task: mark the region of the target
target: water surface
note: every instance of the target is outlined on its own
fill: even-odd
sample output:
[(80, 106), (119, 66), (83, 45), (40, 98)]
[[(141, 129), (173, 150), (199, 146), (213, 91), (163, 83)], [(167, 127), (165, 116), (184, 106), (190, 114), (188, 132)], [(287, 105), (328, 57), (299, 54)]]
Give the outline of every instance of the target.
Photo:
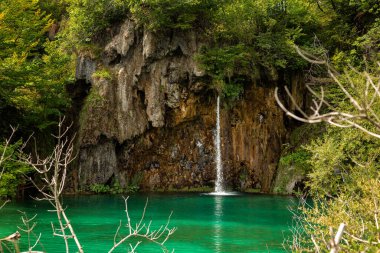
[[(289, 236), (288, 230), (291, 225), (291, 214), (288, 210), (289, 206), (295, 206), (295, 198), (287, 197), (247, 194), (236, 196), (211, 196), (196, 194), (138, 194), (131, 195), (128, 202), (130, 215), (134, 223), (138, 222), (147, 197), (149, 202), (146, 214), (146, 221), (152, 220), (153, 227), (158, 227), (166, 223), (171, 211), (173, 211), (170, 225), (179, 228), (166, 244), (169, 249), (184, 253), (197, 252), (285, 252), (282, 246), (283, 238)], [(121, 219), (125, 225), (124, 199), (120, 196), (99, 195), (92, 196), (65, 197), (64, 206), (67, 206), (67, 213), (83, 246), (85, 252), (106, 252), (112, 247), (115, 232)], [(27, 201), (8, 203), (0, 212), (0, 238), (15, 232), (22, 225), (19, 210), (26, 212), (30, 216), (37, 214), (37, 225), (34, 231), (42, 234), (41, 243), (36, 249), (52, 252), (65, 252), (63, 240), (58, 237), (53, 237), (50, 222), (55, 220), (54, 213), (48, 212), (51, 208), (47, 202)], [(144, 244), (138, 252), (161, 252), (157, 246), (150, 244)], [(21, 248), (27, 251), (27, 236), (22, 233)], [(114, 252), (126, 252), (126, 245)]]

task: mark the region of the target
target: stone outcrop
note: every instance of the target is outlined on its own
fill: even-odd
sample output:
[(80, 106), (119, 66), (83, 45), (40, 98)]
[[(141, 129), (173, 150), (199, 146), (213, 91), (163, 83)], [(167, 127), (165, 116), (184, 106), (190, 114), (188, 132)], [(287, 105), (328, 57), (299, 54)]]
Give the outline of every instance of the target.
[[(253, 87), (247, 90), (243, 100), (238, 103), (225, 118), (225, 124), (230, 125), (230, 130), (225, 131), (229, 136), (229, 140), (225, 142), (225, 157), (228, 157), (230, 162), (230, 168), (234, 168), (231, 180), (242, 189), (251, 188), (256, 188), (266, 192), (270, 191), (271, 184), (276, 172), (277, 165), (281, 151), (282, 143), (287, 132), (284, 126), (283, 111), (278, 107), (274, 97), (274, 92), (273, 88)], [(226, 125), (223, 129), (229, 129)]]
[[(105, 47), (100, 59), (94, 60), (84, 54), (78, 59), (76, 79), (91, 83), (91, 89), (80, 112), (80, 127), (78, 144), (79, 156), (76, 185), (85, 190), (92, 184), (107, 184), (113, 181), (119, 182), (123, 187), (137, 184), (142, 190), (166, 190), (201, 187), (213, 187), (215, 178), (213, 138), (215, 123), (216, 96), (209, 88), (208, 79), (196, 63), (194, 57), (204, 43), (199, 35), (194, 31), (160, 34), (156, 34), (136, 27), (132, 21), (128, 20), (120, 28), (118, 33)], [(223, 161), (227, 183), (231, 187), (241, 190), (253, 188), (268, 192), (274, 178), (282, 144), (287, 132), (284, 124), (283, 113), (276, 105), (273, 94), (274, 89), (263, 85), (258, 82), (247, 86), (241, 100), (231, 106), (222, 107), (222, 139)], [(109, 75), (100, 75), (105, 72)]]

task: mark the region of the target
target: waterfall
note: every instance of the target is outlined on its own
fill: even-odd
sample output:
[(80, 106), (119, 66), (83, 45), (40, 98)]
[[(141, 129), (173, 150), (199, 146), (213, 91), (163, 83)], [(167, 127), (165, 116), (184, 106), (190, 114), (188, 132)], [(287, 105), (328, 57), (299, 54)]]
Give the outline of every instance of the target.
[(216, 116), (216, 129), (214, 135), (215, 156), (216, 174), (215, 192), (218, 193), (224, 192), (223, 183), (224, 185), (223, 178), (223, 170), (221, 152), (220, 128), (220, 98), (218, 95), (217, 99)]
[(214, 141), (215, 155), (216, 177), (215, 188), (214, 192), (201, 194), (203, 195), (220, 196), (235, 196), (240, 194), (236, 192), (226, 192), (224, 188), (223, 168), (222, 164), (221, 149), (220, 127), (220, 98), (218, 95), (217, 99), (216, 114), (216, 128), (214, 132)]

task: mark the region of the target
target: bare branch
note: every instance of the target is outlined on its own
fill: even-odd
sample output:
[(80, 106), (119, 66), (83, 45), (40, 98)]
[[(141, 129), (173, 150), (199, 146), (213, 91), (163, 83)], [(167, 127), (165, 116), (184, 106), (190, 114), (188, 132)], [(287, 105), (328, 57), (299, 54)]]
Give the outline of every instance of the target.
[(73, 145), (74, 137), (70, 138), (70, 139), (66, 136), (72, 124), (63, 130), (64, 118), (58, 122), (58, 134), (53, 136), (56, 140), (56, 145), (50, 155), (45, 158), (40, 158), (37, 153), (34, 160), (31, 155), (20, 157), (24, 162), (32, 167), (40, 175), (42, 180), (45, 184), (42, 187), (35, 183), (35, 181), (29, 178), (32, 183), (39, 191), (43, 197), (37, 200), (45, 200), (50, 202), (55, 209), (59, 226), (59, 229), (55, 229), (53, 223), (52, 224), (53, 235), (58, 236), (63, 238), (65, 242), (66, 252), (69, 252), (69, 246), (68, 239), (73, 239), (77, 247), (78, 252), (82, 253), (83, 249), (61, 203), (61, 195), (64, 189), (68, 166), (75, 158)]
[(330, 253), (334, 253), (338, 252), (339, 247), (338, 246), (340, 242), (343, 235), (344, 230), (346, 225), (343, 223), (341, 223), (335, 236), (332, 241), (333, 242), (331, 246), (332, 246)]
[(326, 122), (334, 126), (345, 128), (356, 128), (376, 138), (380, 138), (380, 116), (373, 107), (380, 98), (380, 79), (375, 85), (375, 79), (367, 72), (361, 72), (351, 66), (349, 66), (352, 71), (359, 78), (353, 78), (351, 74), (346, 71), (341, 75), (329, 65), (326, 55), (324, 60), (305, 52), (298, 47), (295, 47), (300, 56), (312, 64), (320, 65), (326, 68), (326, 72), (348, 100), (353, 109), (350, 113), (341, 110), (326, 99), (324, 89), (321, 84), (315, 84), (320, 86), (320, 93), (318, 93), (311, 87), (315, 85), (306, 84), (306, 87), (312, 96), (312, 105), (309, 109), (311, 113), (307, 113), (306, 110), (297, 105), (295, 99), (287, 87), (284, 87), (287, 96), (290, 100), (292, 106), (299, 112), (301, 116), (290, 110), (281, 100), (279, 96), (279, 89), (275, 88), (275, 98), (278, 104), (285, 113), (296, 120), (306, 123), (315, 123)]
[(0, 209), (2, 209), (6, 204), (10, 202), (10, 200), (6, 200), (5, 202), (0, 205)]
[(314, 237), (312, 234), (311, 237), (313, 243), (315, 247), (316, 252), (319, 253), (320, 252), (320, 248), (316, 242)]
[(362, 239), (351, 234), (347, 232), (344, 233), (348, 235), (355, 240), (363, 243), (375, 245), (379, 245), (380, 243), (380, 242), (375, 242)]
[[(28, 241), (28, 252), (38, 252), (33, 250), (37, 245), (40, 241), (41, 236), (41, 232), (37, 237), (33, 231), (37, 223), (32, 221), (37, 217), (37, 214), (30, 218), (29, 219), (27, 215), (25, 212), (19, 211), (22, 215), (21, 219), (25, 228), (18, 227), (20, 230), (26, 233), (27, 233)], [(34, 244), (32, 246), (31, 243), (31, 234), (33, 234), (34, 235), (36, 239)]]
[[(164, 244), (176, 230), (176, 228), (169, 228), (170, 220), (172, 213), (169, 216), (166, 224), (161, 226), (157, 229), (151, 231), (151, 225), (152, 221), (149, 221), (148, 225), (144, 223), (144, 221), (148, 200), (146, 201), (141, 217), (138, 222), (132, 227), (131, 221), (128, 210), (128, 197), (124, 198), (125, 204), (125, 209), (127, 220), (128, 234), (124, 236), (118, 241), (115, 240), (119, 235), (120, 230), (121, 226), (121, 221), (118, 227), (114, 236), (114, 244), (112, 248), (108, 252), (112, 252), (118, 247), (129, 239), (133, 237), (134, 238), (141, 238), (156, 244), (159, 245), (164, 252), (168, 252), (168, 251)], [(129, 244), (131, 251), (129, 252), (135, 252), (136, 248), (140, 245), (141, 241), (138, 241), (135, 245)]]
[(318, 64), (326, 64), (326, 61), (324, 60), (319, 59), (313, 55), (308, 53), (308, 52), (302, 50), (297, 46), (295, 46), (295, 48), (297, 52), (302, 58), (311, 63)]
[(9, 138), (5, 140), (5, 144), (4, 144), (2, 152), (0, 158), (0, 165), (1, 169), (0, 174), (0, 179), (1, 179), (4, 172), (5, 168), (1, 166), (3, 163), (5, 161), (9, 159), (11, 155), (6, 155), (6, 152), (14, 135), (17, 130), (17, 128), (10, 126), (10, 127), (12, 130), (11, 134)]

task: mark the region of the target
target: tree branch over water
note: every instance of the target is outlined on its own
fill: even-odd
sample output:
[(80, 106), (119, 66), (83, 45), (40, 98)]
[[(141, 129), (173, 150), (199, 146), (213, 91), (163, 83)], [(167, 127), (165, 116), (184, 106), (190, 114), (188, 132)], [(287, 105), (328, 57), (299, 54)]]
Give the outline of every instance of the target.
[(12, 132), (9, 138), (5, 139), (4, 146), (3, 144), (3, 149), (1, 153), (0, 160), (0, 169), (1, 167), (0, 176), (0, 180), (2, 177), (5, 169), (2, 165), (5, 161), (11, 157), (11, 155), (7, 155), (6, 152), (14, 135), (17, 130), (18, 129), (11, 126)]
[[(275, 90), (275, 98), (280, 107), (291, 117), (299, 121), (306, 123), (318, 123), (323, 121), (335, 126), (343, 128), (356, 128), (376, 138), (380, 138), (380, 117), (376, 108), (380, 102), (380, 78), (372, 75), (365, 71), (360, 71), (350, 65), (342, 74), (335, 70), (331, 65), (326, 56), (322, 60), (296, 47), (297, 51), (301, 57), (313, 64), (324, 68), (329, 79), (325, 84), (321, 84), (313, 80), (305, 85), (312, 98), (310, 107), (305, 109), (300, 106), (287, 87), (284, 87), (286, 95), (289, 99), (291, 104), (295, 106), (297, 113), (290, 110), (281, 100), (278, 87)], [(343, 108), (335, 101), (331, 101), (328, 97), (328, 89), (331, 88), (328, 84), (332, 84), (339, 90), (350, 105), (348, 108)]]
[[(364, 250), (360, 252), (367, 252), (367, 248), (380, 244), (380, 239), (378, 215), (379, 177), (377, 171), (371, 174), (372, 165), (376, 168), (377, 153), (374, 158), (364, 165), (356, 161), (355, 157), (350, 158), (351, 162), (343, 180), (341, 188), (334, 195), (326, 194), (321, 196), (315, 195), (317, 201), (310, 207), (306, 203), (297, 210), (301, 210), (301, 215), (293, 211), (296, 224), (292, 229), (293, 235), (292, 241), (289, 243), (292, 250), (301, 251), (305, 247), (316, 252), (323, 252), (327, 249), (332, 253), (347, 249), (357, 242)], [(309, 76), (306, 88), (309, 93), (307, 106), (302, 106), (296, 99), (289, 89), (285, 85), (282, 95), (278, 87), (275, 91), (275, 99), (284, 112), (292, 118), (305, 123), (314, 123), (325, 122), (333, 126), (344, 128), (354, 128), (380, 140), (380, 63), (372, 67), (364, 61), (365, 70), (360, 70), (350, 65), (339, 72), (332, 65), (327, 56), (317, 57), (296, 47), (298, 54), (312, 65), (312, 69), (317, 71), (317, 77)], [(313, 144), (312, 148), (316, 155), (315, 159), (326, 160), (330, 157), (323, 152), (315, 151), (318, 147)], [(327, 163), (315, 168), (323, 172), (334, 170), (334, 166)], [(331, 227), (336, 227), (336, 223), (340, 223), (339, 227), (335, 233)], [(338, 185), (337, 181), (332, 181), (332, 185)], [(326, 228), (330, 228), (330, 233), (326, 234)], [(349, 192), (353, 187), (357, 192)], [(303, 239), (308, 236), (309, 242)], [(309, 182), (313, 181), (313, 173)], [(347, 185), (346, 188), (342, 187), (343, 183)], [(351, 173), (353, 178), (349, 178)], [(337, 143), (343, 140), (339, 139)], [(335, 158), (340, 156), (331, 156)]]
[[(1, 180), (5, 170), (5, 168), (3, 165), (3, 164), (6, 160), (10, 159), (11, 155), (7, 155), (7, 150), (14, 135), (17, 130), (17, 128), (11, 126), (12, 131), (9, 137), (10, 138), (5, 139), (4, 143), (2, 146), (2, 150), (0, 158), (0, 170), (1, 168), (0, 175), (0, 180)], [(5, 200), (4, 202), (0, 204), (0, 209), (1, 209), (11, 200)]]
[(41, 158), (37, 153), (34, 158), (31, 155), (21, 158), (24, 162), (32, 167), (41, 177), (44, 184), (42, 186), (37, 184), (31, 177), (29, 179), (39, 191), (42, 195), (42, 198), (37, 198), (37, 200), (46, 200), (53, 206), (56, 213), (59, 225), (57, 229), (52, 222), (52, 227), (54, 236), (58, 236), (63, 238), (65, 242), (66, 252), (69, 252), (69, 246), (68, 239), (73, 239), (79, 252), (83, 253), (83, 248), (63, 207), (61, 201), (61, 196), (64, 189), (68, 166), (75, 159), (73, 142), (75, 137), (69, 138), (67, 134), (71, 126), (64, 128), (64, 118), (58, 122), (58, 134), (53, 136), (56, 140), (56, 145), (53, 150), (52, 153), (44, 158)]
[[(128, 230), (128, 234), (118, 241), (116, 239), (120, 234), (120, 230), (122, 226), (121, 221), (116, 232), (114, 238), (114, 244), (112, 248), (107, 252), (110, 253), (114, 251), (114, 250), (129, 239), (132, 238), (144, 239), (148, 241), (156, 244), (160, 246), (163, 252), (169, 252), (164, 244), (177, 229), (176, 227), (170, 228), (169, 227), (172, 212), (169, 216), (166, 224), (161, 226), (157, 229), (152, 229), (151, 227), (152, 223), (151, 219), (147, 225), (144, 221), (148, 200), (146, 202), (139, 222), (135, 224), (135, 226), (132, 225), (130, 216), (128, 210), (128, 197), (124, 198), (125, 204), (125, 209), (127, 222), (126, 226)], [(139, 240), (136, 244), (129, 243), (130, 251), (127, 252), (135, 252), (136, 248), (143, 242)]]
[[(29, 155), (20, 157), (24, 162), (32, 167), (40, 176), (43, 184), (39, 184), (31, 178), (28, 178), (43, 196), (35, 199), (48, 201), (52, 205), (57, 216), (59, 227), (57, 228), (51, 223), (54, 236), (63, 237), (65, 244), (66, 252), (69, 252), (69, 239), (73, 239), (77, 248), (77, 252), (84, 253), (83, 248), (78, 238), (62, 204), (62, 195), (64, 190), (68, 167), (71, 162), (77, 157), (74, 154), (74, 136), (69, 138), (67, 134), (71, 126), (64, 127), (64, 118), (58, 123), (58, 134), (54, 136), (56, 140), (56, 145), (51, 153), (43, 159), (37, 154), (34, 156)], [(144, 221), (148, 200), (146, 203), (139, 222), (133, 225), (128, 211), (128, 197), (124, 198), (128, 232), (126, 236), (119, 234), (122, 226), (120, 222), (114, 237), (114, 245), (108, 252), (112, 252), (117, 248), (124, 243), (128, 243), (128, 239), (133, 238), (142, 239), (158, 245), (165, 252), (169, 252), (164, 244), (176, 230), (176, 228), (169, 228), (171, 213), (166, 224), (161, 226), (157, 229), (151, 229), (152, 220), (147, 225)], [(129, 252), (136, 252), (137, 247), (143, 242), (139, 240), (136, 244), (129, 243)], [(120, 236), (122, 238), (117, 241)]]

